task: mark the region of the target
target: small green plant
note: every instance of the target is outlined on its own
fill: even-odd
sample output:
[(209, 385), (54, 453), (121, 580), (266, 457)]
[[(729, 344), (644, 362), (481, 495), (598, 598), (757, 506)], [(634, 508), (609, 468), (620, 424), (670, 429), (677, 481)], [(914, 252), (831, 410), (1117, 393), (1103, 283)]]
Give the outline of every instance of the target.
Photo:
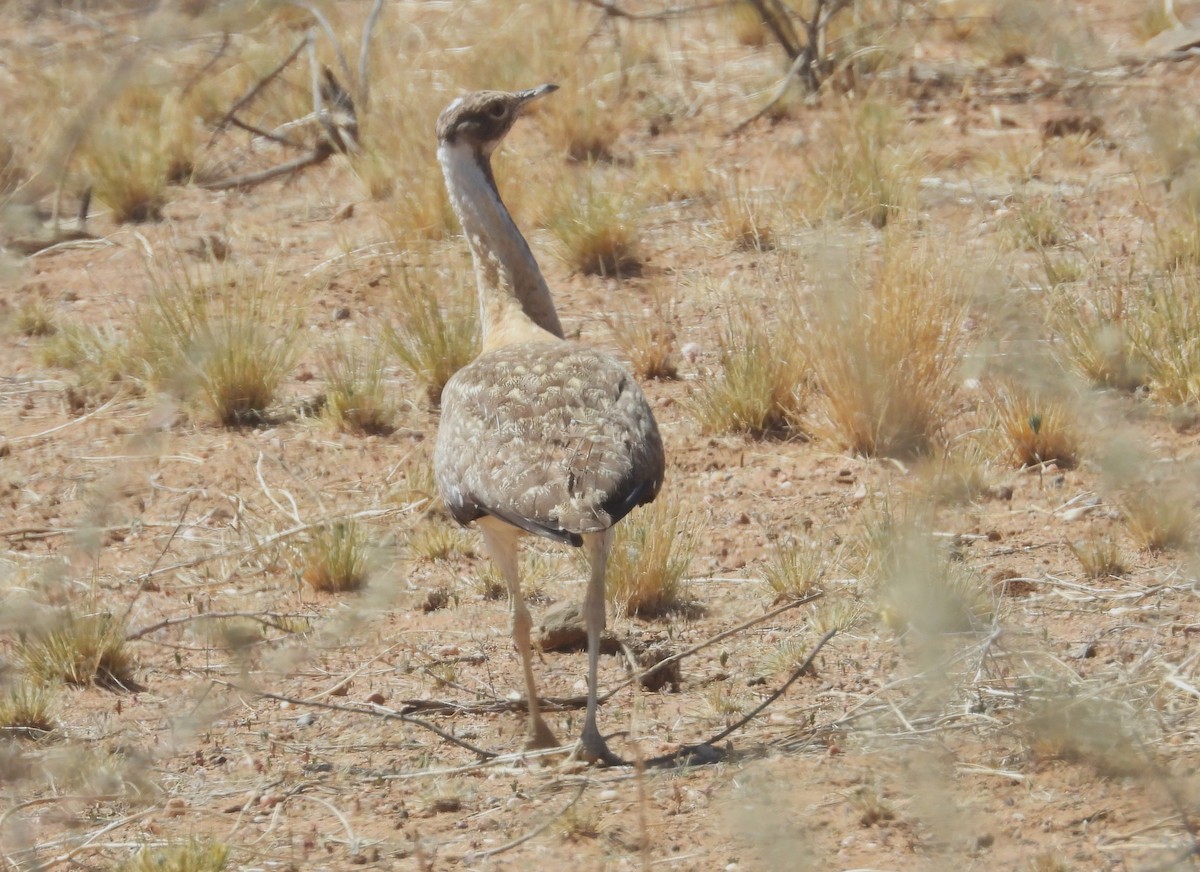
[(1099, 579), (1123, 576), (1128, 569), (1115, 536), (1109, 535), (1101, 535), (1092, 529), (1086, 539), (1072, 541), (1068, 542), (1068, 547), (1079, 563), (1084, 576), (1093, 579)]
[(304, 549), (301, 576), (310, 587), (321, 592), (343, 592), (357, 590), (365, 585), (369, 576), (370, 552), (370, 542), (366, 531), (356, 520), (337, 521), (319, 529)]
[(326, 354), (323, 361), (326, 385), (321, 413), (323, 418), (337, 429), (366, 434), (386, 434), (392, 431), (396, 410), (389, 400), (384, 369), (385, 360), (383, 346), (376, 344), (370, 354), (363, 355), (356, 346), (340, 341), (334, 349)]
[(796, 342), (788, 320), (771, 326), (761, 314), (744, 305), (735, 305), (730, 311), (721, 345), (721, 371), (714, 377), (702, 382), (690, 399), (690, 410), (704, 433), (741, 433), (756, 437), (782, 437), (800, 433), (809, 387), (805, 344)]
[(1063, 400), (1036, 391), (1026, 390), (1010, 383), (999, 388), (996, 393), (996, 401), (1001, 429), (1015, 463), (1022, 468), (1054, 463), (1061, 468), (1070, 469), (1077, 465), (1080, 454), (1080, 439), (1069, 408)]
[(873, 268), (830, 280), (809, 305), (801, 342), (808, 350), (808, 359), (820, 387), (823, 412), (834, 434), (853, 452), (869, 456), (911, 457), (928, 453), (945, 427), (958, 383), (957, 375), (967, 345), (963, 325), (966, 317), (965, 276), (958, 264), (945, 256), (942, 248), (929, 245), (898, 229), (889, 232), (880, 261)]
[(678, 512), (663, 498), (645, 507), (616, 527), (607, 565), (607, 598), (619, 614), (646, 616), (660, 615), (684, 605), (685, 576), (699, 544), (700, 530), (699, 522)]
[(0, 692), (0, 737), (37, 740), (49, 735), (56, 729), (55, 708), (55, 694), (52, 688), (46, 685), (24, 681), (19, 681)]
[(635, 374), (640, 378), (650, 380), (668, 380), (677, 378), (678, 370), (675, 363), (676, 329), (677, 321), (672, 300), (662, 290), (654, 290), (648, 305), (640, 314), (631, 314), (627, 309), (608, 316), (607, 321), (615, 341), (632, 363)]
[(30, 674), (39, 682), (47, 685), (62, 682), (77, 685), (95, 684), (115, 688), (133, 687), (133, 660), (125, 645), (124, 623), (109, 613), (79, 615), (67, 608), (47, 627), (31, 631), (17, 645), (17, 655)]
[(776, 602), (802, 598), (818, 589), (821, 582), (830, 570), (830, 562), (824, 548), (817, 542), (805, 542), (786, 547), (778, 547), (769, 559), (764, 569), (765, 581), (775, 597)]
[(443, 300), (437, 292), (438, 277), (417, 269), (403, 268), (394, 299), (397, 323), (387, 329), (385, 334), (388, 345), (401, 364), (422, 386), (430, 403), (437, 408), (445, 384), (457, 370), (469, 363), (478, 353), (480, 339), (478, 307), (470, 288), (454, 282)]
[(567, 265), (583, 274), (620, 277), (640, 274), (642, 259), (639, 249), (640, 226), (638, 219), (638, 204), (632, 195), (598, 188), (594, 179), (593, 167), (586, 168), (587, 180), (578, 190), (566, 189), (552, 206), (547, 225), (557, 242), (560, 255)]
[(215, 842), (192, 840), (185, 843), (142, 848), (129, 860), (117, 867), (119, 872), (223, 872), (228, 866), (230, 849), (228, 845)]

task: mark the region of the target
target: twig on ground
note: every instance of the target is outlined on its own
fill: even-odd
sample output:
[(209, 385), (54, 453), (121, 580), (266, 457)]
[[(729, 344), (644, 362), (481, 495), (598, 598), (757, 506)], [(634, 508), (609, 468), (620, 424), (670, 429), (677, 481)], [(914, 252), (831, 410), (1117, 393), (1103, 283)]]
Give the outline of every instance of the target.
[(135, 641), (163, 629), (201, 620), (216, 620), (242, 618), (254, 621), (284, 633), (294, 633), (294, 630), (280, 623), (276, 623), (270, 619), (282, 620), (290, 618), (299, 618), (310, 619), (311, 616), (300, 614), (285, 614), (232, 611), (224, 612), (208, 612), (165, 619), (143, 628), (132, 631), (126, 635), (125, 641)]
[(211, 678), (212, 682), (236, 691), (252, 694), (258, 697), (296, 705), (355, 714), (364, 714), (381, 717), (385, 720), (396, 720), (431, 731), (443, 739), (484, 759), (496, 758), (497, 753), (477, 747), (445, 731), (433, 724), (378, 705), (354, 706), (312, 701), (291, 697), (241, 685), (218, 678)]
[(521, 836), (495, 848), (479, 852), (470, 852), (463, 857), (463, 863), (469, 866), (474, 865), (475, 861), (492, 857), (517, 847), (535, 838), (544, 832), (574, 806), (582, 796), (588, 784), (587, 779), (581, 779), (578, 790), (565, 806), (549, 816), (537, 826)]

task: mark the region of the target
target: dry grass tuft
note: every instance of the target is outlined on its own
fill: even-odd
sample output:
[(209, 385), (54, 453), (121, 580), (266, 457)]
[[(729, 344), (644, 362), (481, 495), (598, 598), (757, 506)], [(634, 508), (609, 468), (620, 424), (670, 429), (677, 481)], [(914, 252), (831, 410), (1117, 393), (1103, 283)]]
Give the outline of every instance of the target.
[(1117, 539), (1112, 535), (1101, 535), (1093, 529), (1085, 540), (1068, 541), (1068, 547), (1079, 563), (1085, 577), (1095, 579), (1118, 577), (1125, 575), (1129, 569), (1121, 551)]
[(1123, 281), (1100, 281), (1085, 294), (1060, 293), (1051, 306), (1051, 325), (1064, 344), (1067, 361), (1074, 370), (1094, 385), (1132, 392), (1146, 382), (1145, 366), (1133, 349), (1128, 323), (1127, 292)]
[(678, 369), (675, 360), (677, 318), (673, 299), (661, 288), (655, 286), (646, 305), (638, 315), (624, 309), (605, 317), (616, 344), (629, 359), (637, 377), (648, 380), (670, 380), (678, 377)]
[(369, 578), (370, 551), (371, 545), (366, 530), (357, 522), (351, 519), (332, 523), (320, 529), (303, 549), (303, 566), (300, 577), (316, 591), (336, 593), (358, 590), (366, 584)]
[(1127, 490), (1120, 496), (1119, 501), (1128, 531), (1138, 545), (1148, 551), (1155, 552), (1185, 548), (1195, 540), (1195, 512), (1191, 502), (1192, 494), (1180, 486), (1171, 486), (1160, 481), (1153, 483), (1143, 482), (1140, 486)]
[(1053, 463), (1063, 469), (1072, 469), (1078, 464), (1081, 451), (1079, 434), (1072, 411), (1064, 400), (1033, 390), (1027, 390), (1010, 383), (998, 387), (994, 394), (1001, 428), (1015, 463), (1023, 468)]
[(55, 694), (51, 687), (42, 684), (19, 681), (0, 693), (0, 737), (35, 740), (47, 737), (56, 730), (55, 705)]
[(607, 596), (618, 614), (648, 617), (664, 614), (685, 605), (684, 578), (700, 542), (701, 524), (695, 519), (680, 513), (665, 499), (660, 497), (656, 502), (643, 508), (616, 527), (607, 568)]
[(776, 243), (776, 236), (767, 207), (761, 194), (748, 190), (736, 180), (719, 193), (715, 205), (717, 225), (723, 238), (730, 242), (736, 249), (761, 252), (773, 249)]
[(472, 286), (463, 282), (451, 281), (448, 290), (439, 294), (439, 276), (430, 269), (404, 267), (401, 272), (394, 302), (397, 323), (386, 330), (385, 339), (401, 364), (422, 386), (429, 402), (436, 407), (440, 404), (442, 390), (451, 376), (477, 356), (480, 342), (479, 314)]
[(366, 434), (386, 434), (392, 432), (397, 411), (389, 399), (384, 368), (385, 359), (384, 346), (376, 344), (365, 357), (356, 345), (340, 342), (325, 355), (323, 362), (326, 385), (321, 413), (322, 417), (334, 427), (340, 430)]
[(105, 116), (89, 131), (81, 152), (82, 167), (97, 199), (111, 208), (118, 222), (159, 221), (168, 201), (168, 183), (187, 179), (193, 171), (193, 156), (199, 144), (188, 101), (177, 92), (164, 93), (162, 89), (147, 85), (127, 88)]
[(118, 872), (222, 872), (228, 867), (230, 847), (222, 843), (191, 840), (185, 843), (142, 848), (131, 859), (117, 867)]
[(958, 382), (957, 377), (967, 342), (963, 327), (967, 313), (964, 270), (941, 253), (942, 247), (894, 230), (885, 241), (883, 255), (874, 267), (826, 284), (809, 305), (801, 339), (821, 390), (822, 411), (836, 437), (853, 452), (869, 456), (913, 456), (927, 453), (945, 429)]
[(152, 292), (136, 323), (132, 350), (151, 383), (186, 397), (196, 393), (216, 421), (228, 427), (261, 423), (277, 397), (277, 391), (292, 368), (299, 352), (298, 337), (303, 304), (270, 267), (238, 269), (210, 262), (196, 267), (177, 259), (163, 265), (151, 265)]
[(546, 225), (557, 241), (559, 255), (567, 265), (583, 274), (620, 277), (640, 274), (643, 262), (640, 250), (639, 204), (633, 194), (599, 188), (594, 177), (594, 167), (589, 165), (583, 170), (587, 179), (576, 191), (564, 186), (550, 208)]
[(1160, 402), (1175, 405), (1200, 402), (1200, 279), (1195, 270), (1178, 270), (1164, 277), (1150, 279), (1142, 294), (1130, 302), (1125, 321), (1129, 334), (1129, 342), (1138, 362), (1145, 369), (1146, 381), (1154, 398)]
[(42, 684), (49, 685), (63, 682), (76, 685), (94, 684), (115, 689), (124, 689), (134, 686), (133, 675), (134, 662), (125, 645), (125, 624), (110, 614), (77, 615), (67, 608), (48, 627), (30, 632), (17, 646), (17, 655), (32, 677)]
[(704, 433), (742, 433), (758, 438), (794, 435), (799, 433), (809, 389), (807, 349), (795, 340), (791, 317), (769, 327), (765, 318), (745, 304), (735, 304), (729, 314), (721, 344), (721, 371), (717, 376), (703, 381), (690, 398), (690, 410)]
[(897, 632), (912, 630), (927, 638), (956, 633), (981, 632), (994, 620), (996, 605), (992, 589), (985, 579), (938, 545), (924, 530), (930, 526), (927, 519), (897, 516), (886, 507), (870, 522), (857, 546), (857, 560), (862, 575), (870, 581), (876, 593), (880, 617)]
[(914, 205), (922, 155), (910, 131), (906, 131), (899, 108), (874, 98), (846, 100), (821, 135), (821, 147), (812, 150), (812, 165), (804, 182), (811, 189), (800, 197), (817, 208), (809, 217), (814, 220), (823, 216), (861, 220), (881, 229)]
[(1120, 777), (1136, 775), (1145, 771), (1146, 762), (1139, 749), (1142, 744), (1133, 727), (1134, 717), (1131, 707), (1120, 700), (1106, 697), (1102, 688), (1092, 688), (1074, 681), (1047, 681), (1031, 690), (1023, 701), (1026, 711), (1020, 726), (1032, 751), (1040, 757), (1086, 763), (1105, 776)]
[(815, 591), (831, 569), (831, 562), (823, 547), (817, 542), (803, 542), (787, 547), (778, 547), (771, 556), (764, 568), (764, 577), (777, 602), (802, 598)]
[(52, 335), (58, 330), (54, 307), (41, 297), (24, 300), (12, 315), (12, 328), (22, 335), (32, 337), (46, 337)]

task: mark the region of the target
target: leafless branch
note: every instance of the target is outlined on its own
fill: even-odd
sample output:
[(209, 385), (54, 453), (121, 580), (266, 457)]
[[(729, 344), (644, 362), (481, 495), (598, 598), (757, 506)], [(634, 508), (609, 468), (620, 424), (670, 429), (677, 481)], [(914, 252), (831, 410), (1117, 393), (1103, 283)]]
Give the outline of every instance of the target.
[(287, 56), (274, 68), (248, 89), (246, 93), (239, 97), (218, 123), (208, 143), (210, 149), (215, 141), (229, 124), (235, 124), (245, 129), (247, 126), (236, 120), (236, 113), (251, 102), (263, 89), (289, 66), (311, 40), (311, 31), (301, 39)]
[(359, 56), (358, 82), (359, 105), (361, 113), (365, 116), (369, 110), (370, 91), (369, 68), (369, 58), (371, 39), (383, 5), (383, 0), (375, 0), (364, 24)]

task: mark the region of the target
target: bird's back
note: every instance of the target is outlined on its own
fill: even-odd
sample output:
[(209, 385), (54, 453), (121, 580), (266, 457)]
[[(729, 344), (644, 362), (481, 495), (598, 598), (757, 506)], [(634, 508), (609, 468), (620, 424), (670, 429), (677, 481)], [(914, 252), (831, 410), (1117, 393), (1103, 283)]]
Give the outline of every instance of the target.
[(639, 386), (615, 358), (568, 341), (512, 344), (486, 353), (458, 372), (445, 386), (435, 457), (435, 475), (439, 489), (455, 519), (463, 524), (489, 514), (530, 532), (578, 545), (582, 534), (607, 529), (639, 504), (650, 502), (658, 493), (664, 474), (663, 446), (654, 416)]

